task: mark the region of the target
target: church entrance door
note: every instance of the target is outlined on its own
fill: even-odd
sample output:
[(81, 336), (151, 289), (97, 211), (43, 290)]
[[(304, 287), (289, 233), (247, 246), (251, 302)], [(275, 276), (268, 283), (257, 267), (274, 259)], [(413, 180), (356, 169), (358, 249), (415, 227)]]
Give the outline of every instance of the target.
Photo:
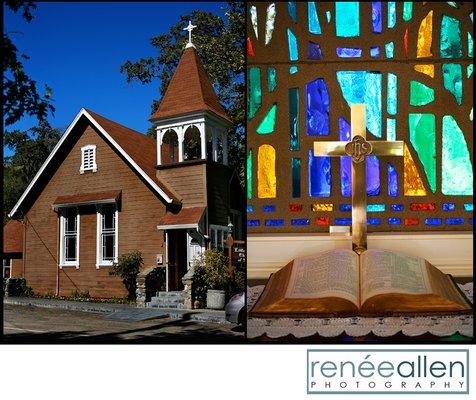
[(168, 258), (168, 291), (181, 291), (184, 287), (181, 279), (187, 271), (187, 239), (186, 230), (176, 229), (172, 230), (169, 230), (167, 234)]

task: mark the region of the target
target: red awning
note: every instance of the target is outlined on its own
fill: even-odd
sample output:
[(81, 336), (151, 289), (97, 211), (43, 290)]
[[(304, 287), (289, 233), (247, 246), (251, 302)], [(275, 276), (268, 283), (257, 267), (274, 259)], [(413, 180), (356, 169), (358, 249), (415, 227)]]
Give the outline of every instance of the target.
[(158, 224), (158, 229), (177, 229), (190, 227), (198, 225), (202, 217), (206, 207), (189, 207), (187, 208), (182, 208), (179, 212), (175, 214), (168, 211), (165, 216), (161, 218)]
[(98, 192), (96, 193), (80, 194), (64, 196), (57, 197), (53, 204), (53, 208), (56, 209), (67, 206), (75, 205), (79, 205), (98, 204), (103, 203), (116, 202), (119, 197), (121, 193), (121, 189), (117, 191)]

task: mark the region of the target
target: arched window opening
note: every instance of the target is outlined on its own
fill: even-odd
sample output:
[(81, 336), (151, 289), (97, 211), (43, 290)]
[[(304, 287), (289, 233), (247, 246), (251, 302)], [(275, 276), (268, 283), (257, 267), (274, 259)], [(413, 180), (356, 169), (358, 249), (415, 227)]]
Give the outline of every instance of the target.
[(164, 134), (162, 141), (161, 150), (161, 154), (162, 164), (164, 165), (180, 161), (179, 160), (178, 149), (178, 138), (177, 134), (174, 130), (170, 129)]
[(192, 126), (188, 127), (185, 132), (183, 145), (184, 151), (184, 160), (193, 160), (201, 158), (201, 149), (200, 132), (197, 127), (192, 125)]

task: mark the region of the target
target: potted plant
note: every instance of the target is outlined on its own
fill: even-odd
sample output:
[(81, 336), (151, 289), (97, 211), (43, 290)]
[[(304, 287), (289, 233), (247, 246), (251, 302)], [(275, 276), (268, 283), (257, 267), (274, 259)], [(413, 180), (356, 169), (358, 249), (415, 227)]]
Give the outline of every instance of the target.
[(228, 282), (227, 263), (227, 258), (223, 253), (223, 252), (216, 249), (208, 249), (196, 260), (195, 267), (195, 274), (200, 277), (204, 289), (206, 289), (206, 302), (207, 308), (214, 309), (223, 309), (225, 305), (225, 290)]

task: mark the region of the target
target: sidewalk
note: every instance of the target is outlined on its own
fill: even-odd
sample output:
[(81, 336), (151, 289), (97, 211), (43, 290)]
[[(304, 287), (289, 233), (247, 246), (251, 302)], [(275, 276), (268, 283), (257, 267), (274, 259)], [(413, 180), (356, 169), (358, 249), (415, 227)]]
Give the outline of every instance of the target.
[(121, 304), (72, 301), (67, 300), (47, 299), (20, 297), (8, 297), (3, 299), (4, 304), (27, 306), (46, 308), (52, 308), (85, 312), (106, 314), (106, 318), (127, 321), (137, 321), (158, 318), (170, 318), (180, 320), (188, 320), (200, 322), (230, 323), (225, 319), (225, 310), (217, 310), (201, 309), (193, 310), (162, 308), (146, 308), (128, 304)]

